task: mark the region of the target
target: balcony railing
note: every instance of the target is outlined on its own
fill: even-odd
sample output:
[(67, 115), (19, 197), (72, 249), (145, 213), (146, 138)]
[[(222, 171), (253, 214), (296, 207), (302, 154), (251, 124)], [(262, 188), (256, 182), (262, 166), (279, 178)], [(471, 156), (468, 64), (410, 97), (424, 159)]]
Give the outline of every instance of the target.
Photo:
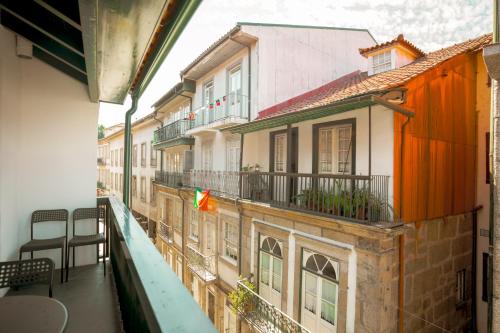
[(168, 243), (172, 243), (173, 241), (173, 232), (172, 227), (163, 222), (159, 222), (159, 227), (158, 232), (159, 230), (159, 235), (164, 241)]
[(178, 138), (184, 135), (187, 130), (191, 128), (192, 124), (192, 120), (182, 119), (169, 124), (162, 127), (154, 132), (154, 143), (159, 143), (173, 139)]
[(387, 222), (393, 219), (392, 208), (389, 201), (389, 176), (376, 175), (370, 176), (354, 175), (284, 173), (256, 172), (237, 172), (215, 171), (192, 170), (182, 173), (173, 173), (158, 171), (155, 180), (160, 183), (170, 187), (201, 188), (210, 190), (212, 194), (234, 197), (265, 203), (278, 207), (345, 219), (360, 222)]
[(303, 326), (270, 303), (246, 286), (242, 281), (237, 281), (237, 288), (241, 290), (248, 296), (248, 302), (243, 308), (239, 310), (240, 315), (251, 325), (260, 332), (271, 333), (312, 333)]
[(213, 103), (198, 108), (193, 111), (194, 117), (192, 128), (203, 126), (228, 118), (248, 119), (248, 97), (244, 95), (231, 93), (227, 96), (217, 99)]
[(98, 157), (97, 160), (97, 164), (100, 166), (105, 166), (106, 164), (106, 159), (101, 157)]
[(274, 206), (332, 216), (359, 221), (375, 222), (380, 221), (389, 221), (391, 217), (391, 208), (388, 201), (389, 176), (373, 176), (349, 175), (285, 173), (253, 172), (241, 172), (241, 198), (254, 201), (268, 203)]
[(207, 255), (203, 254), (196, 249), (192, 244), (187, 245), (188, 252), (187, 250), (188, 256), (187, 255), (188, 263), (188, 267), (206, 282), (210, 282), (215, 280), (217, 276), (216, 271), (216, 255)]
[(190, 188), (197, 188), (210, 189), (211, 193), (218, 195), (223, 195), (233, 197), (239, 196), (239, 172), (217, 171), (195, 170), (181, 172), (174, 172), (156, 171), (155, 178), (156, 182), (169, 187), (179, 188), (183, 187)]
[(106, 216), (106, 224), (109, 231), (110, 257), (115, 283), (120, 305), (123, 325), (126, 332), (217, 332), (210, 319), (203, 312), (193, 298), (162, 257), (132, 214), (118, 198), (113, 196), (108, 198), (98, 198), (98, 205), (105, 208)]

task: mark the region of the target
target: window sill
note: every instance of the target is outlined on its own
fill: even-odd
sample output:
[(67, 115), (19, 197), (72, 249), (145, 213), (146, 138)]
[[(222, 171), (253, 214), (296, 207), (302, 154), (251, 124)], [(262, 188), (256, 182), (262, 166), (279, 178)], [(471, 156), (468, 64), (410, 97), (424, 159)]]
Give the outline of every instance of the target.
[(237, 267), (238, 263), (238, 261), (224, 255), (220, 255), (219, 258), (223, 259), (223, 261), (224, 261), (232, 266), (233, 266)]

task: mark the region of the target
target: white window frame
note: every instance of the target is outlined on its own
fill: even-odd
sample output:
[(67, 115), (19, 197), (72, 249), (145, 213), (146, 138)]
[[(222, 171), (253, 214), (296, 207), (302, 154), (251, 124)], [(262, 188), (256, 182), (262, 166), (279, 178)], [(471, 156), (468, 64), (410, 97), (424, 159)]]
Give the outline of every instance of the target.
[(213, 142), (211, 141), (207, 141), (202, 143), (201, 148), (201, 170), (208, 171), (212, 171), (213, 169)]
[(223, 230), (222, 239), (222, 256), (227, 260), (235, 265), (237, 264), (239, 257), (238, 249), (239, 243), (239, 236), (238, 223), (232, 221), (230, 217), (221, 217)]
[(140, 181), (140, 197), (141, 201), (146, 202), (146, 178), (145, 176), (141, 176)]
[(372, 56), (372, 68), (373, 74), (376, 74), (384, 72), (389, 70), (392, 69), (392, 54), (391, 50), (390, 50), (376, 54)]
[(189, 228), (189, 238), (197, 243), (199, 242), (199, 228), (200, 224), (199, 221), (201, 217), (201, 215), (197, 209), (192, 208), (190, 213)]
[(240, 161), (241, 145), (240, 140), (236, 138), (231, 138), (233, 139), (228, 139), (226, 142), (226, 171), (229, 171), (236, 172), (240, 171)]
[[(352, 134), (353, 129), (352, 124), (341, 124), (337, 125), (321, 127), (318, 130), (318, 173), (323, 174), (351, 174), (353, 165), (352, 154), (353, 149)], [(348, 131), (347, 135), (343, 137), (340, 136), (344, 131)]]
[(278, 133), (274, 135), (274, 172), (287, 172), (287, 133)]

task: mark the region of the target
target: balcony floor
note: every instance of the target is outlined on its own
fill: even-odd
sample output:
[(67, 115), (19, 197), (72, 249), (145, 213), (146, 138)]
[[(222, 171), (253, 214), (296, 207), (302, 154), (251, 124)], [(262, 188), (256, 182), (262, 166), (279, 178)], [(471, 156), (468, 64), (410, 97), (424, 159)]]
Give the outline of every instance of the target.
[[(123, 332), (119, 310), (119, 303), (110, 272), (112, 267), (108, 261), (106, 278), (103, 274), (103, 264), (83, 266), (70, 269), (68, 283), (60, 284), (60, 270), (54, 271), (53, 297), (63, 303), (66, 307), (68, 311), (68, 323), (65, 333), (91, 332), (95, 333), (102, 332)], [(48, 285), (34, 285), (21, 288), (17, 291), (10, 290), (6, 296), (23, 295), (27, 294), (48, 296)]]

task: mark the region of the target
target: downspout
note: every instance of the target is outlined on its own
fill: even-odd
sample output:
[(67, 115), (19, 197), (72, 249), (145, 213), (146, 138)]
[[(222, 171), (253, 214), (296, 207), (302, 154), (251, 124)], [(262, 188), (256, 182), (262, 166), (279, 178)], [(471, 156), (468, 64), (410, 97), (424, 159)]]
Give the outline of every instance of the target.
[(131, 119), (133, 114), (137, 111), (138, 101), (139, 97), (135, 94), (131, 95), (132, 100), (132, 104), (130, 109), (126, 112), (125, 117), (124, 142), (124, 162), (123, 173), (124, 177), (123, 182), (123, 201), (126, 207), (129, 209), (131, 208), (130, 187), (131, 169)]
[[(404, 289), (405, 255), (404, 249), (405, 245), (405, 239), (404, 234), (399, 236), (399, 302), (398, 306), (399, 312), (399, 332), (404, 333)], [(400, 199), (399, 206), (399, 218), (402, 219), (403, 205), (403, 169), (404, 152), (405, 136), (405, 131), (406, 127), (410, 120), (410, 116), (408, 116), (406, 120), (403, 124), (401, 130), (401, 137), (400, 160), (400, 170), (399, 195)]]
[[(498, 101), (495, 96), (498, 88), (498, 81), (492, 79), (491, 90), (490, 125), (490, 138), (489, 165), (490, 179), (489, 192), (490, 196), (489, 217), (489, 239), (488, 262), (488, 275), (487, 284), (488, 306), (488, 311), (487, 332), (493, 332), (493, 287), (494, 271), (493, 267), (494, 243), (495, 234), (494, 230), (495, 226), (495, 188), (497, 175), (494, 171), (493, 165), (495, 137), (496, 137), (495, 128), (495, 122), (496, 114), (495, 105), (498, 109)], [(499, 12), (500, 8), (499, 4), (499, 0), (493, 0), (493, 43), (498, 43), (500, 36), (500, 23)]]
[[(164, 122), (156, 117), (157, 117), (157, 111), (155, 111), (154, 114), (153, 119), (158, 122), (159, 122), (161, 126), (160, 128), (163, 128), (164, 126)], [(163, 171), (163, 149), (160, 149), (160, 171)], [(153, 149), (152, 146), (151, 149)]]
[(473, 216), (472, 215), (473, 220), (472, 240), (472, 297), (471, 312), (472, 314), (471, 333), (478, 333), (477, 326), (477, 278), (476, 280), (477, 274), (477, 213), (482, 207), (481, 205), (474, 208), (472, 212)]

